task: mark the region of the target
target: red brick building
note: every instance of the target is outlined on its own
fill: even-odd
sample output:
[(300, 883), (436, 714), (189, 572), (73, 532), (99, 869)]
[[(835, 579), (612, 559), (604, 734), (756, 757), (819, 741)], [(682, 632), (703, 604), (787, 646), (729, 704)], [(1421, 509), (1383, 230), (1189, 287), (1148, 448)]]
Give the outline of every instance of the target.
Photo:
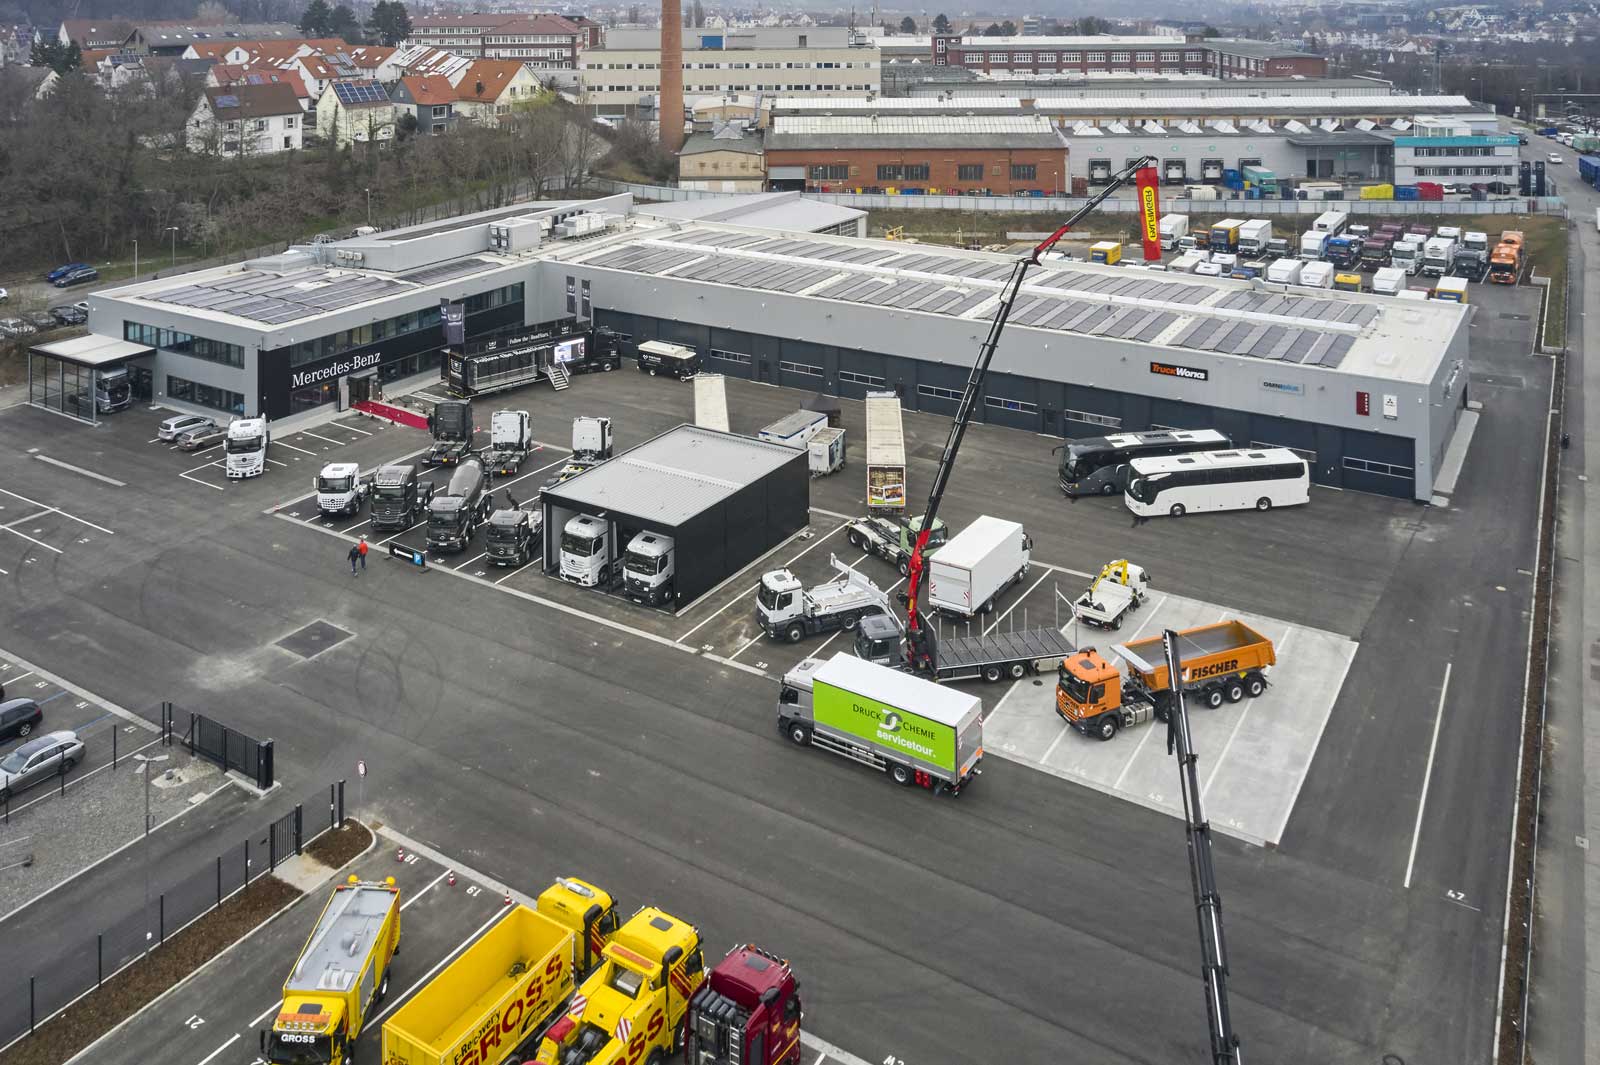
[(950, 116), (811, 116), (775, 117), (765, 136), (764, 149), (769, 189), (823, 191), (853, 190), (935, 194), (987, 193), (997, 195), (1059, 192), (1068, 188), (1066, 138), (1044, 115)]
[(931, 40), (933, 65), (958, 66), (985, 73), (1012, 72), (1035, 73), (1149, 75), (1195, 74), (1219, 77), (1326, 77), (1326, 58), (1271, 42), (1194, 37), (1148, 36), (1030, 37), (962, 37), (955, 35), (934, 35)]

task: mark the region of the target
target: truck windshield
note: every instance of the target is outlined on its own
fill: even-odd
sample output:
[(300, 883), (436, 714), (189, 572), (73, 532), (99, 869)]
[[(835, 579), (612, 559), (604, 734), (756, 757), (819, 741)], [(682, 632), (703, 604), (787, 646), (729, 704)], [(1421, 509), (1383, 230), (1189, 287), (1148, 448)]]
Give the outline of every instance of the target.
[(1086, 681), (1068, 672), (1064, 666), (1059, 669), (1060, 685), (1074, 702), (1084, 706), (1088, 701), (1088, 685)]
[(780, 602), (787, 602), (785, 594), (770, 588), (764, 582), (758, 590), (758, 603), (770, 611), (778, 608)]
[(612, 977), (608, 982), (610, 987), (617, 992), (630, 998), (636, 997), (642, 984), (642, 978), (639, 974), (616, 965)]
[(430, 529), (454, 531), (462, 525), (462, 517), (466, 512), (465, 508), (456, 507), (447, 509), (431, 508), (427, 518), (427, 522)]
[(660, 556), (648, 555), (631, 550), (625, 553), (625, 569), (629, 572), (641, 575), (653, 575), (661, 571), (665, 567), (666, 556)]
[(561, 550), (567, 554), (583, 557), (587, 557), (598, 552), (601, 539), (584, 536), (580, 534), (563, 533), (561, 540)]
[(275, 1065), (321, 1065), (332, 1061), (330, 1036), (305, 1033), (285, 1032), (274, 1032), (269, 1043), (267, 1059)]
[(379, 486), (374, 489), (374, 497), (380, 499), (403, 499), (405, 495), (405, 485), (393, 485), (391, 486)]
[(344, 493), (352, 490), (354, 478), (348, 475), (340, 477), (318, 477), (318, 491), (324, 493)]
[(259, 435), (241, 438), (229, 438), (226, 442), (226, 452), (234, 454), (246, 454), (260, 451), (262, 447), (262, 439)]
[(502, 542), (514, 542), (518, 539), (518, 535), (521, 525), (493, 524), (488, 529), (488, 540)]

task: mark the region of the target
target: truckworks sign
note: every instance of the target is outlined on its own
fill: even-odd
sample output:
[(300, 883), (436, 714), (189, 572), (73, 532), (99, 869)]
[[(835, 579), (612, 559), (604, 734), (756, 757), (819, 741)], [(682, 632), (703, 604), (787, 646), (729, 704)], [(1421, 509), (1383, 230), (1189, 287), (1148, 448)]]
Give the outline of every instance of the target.
[(952, 773), (956, 772), (954, 730), (908, 711), (820, 682), (813, 689), (813, 715), (817, 721), (880, 747), (891, 748)]
[(1156, 361), (1151, 361), (1150, 370), (1153, 374), (1189, 380), (1204, 381), (1209, 381), (1209, 371), (1201, 368), (1196, 368)]

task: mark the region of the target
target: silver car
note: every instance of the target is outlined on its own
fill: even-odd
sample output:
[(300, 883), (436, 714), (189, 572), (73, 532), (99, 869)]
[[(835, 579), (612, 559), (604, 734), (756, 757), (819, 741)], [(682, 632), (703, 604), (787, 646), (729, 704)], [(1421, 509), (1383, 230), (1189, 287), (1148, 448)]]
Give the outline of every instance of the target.
[(200, 415), (186, 414), (170, 417), (161, 422), (158, 428), (158, 440), (172, 442), (185, 432), (210, 427), (216, 424), (212, 418)]
[(17, 793), (43, 781), (67, 772), (84, 757), (85, 745), (74, 731), (64, 730), (46, 734), (21, 745), (0, 761), (0, 802), (7, 802)]

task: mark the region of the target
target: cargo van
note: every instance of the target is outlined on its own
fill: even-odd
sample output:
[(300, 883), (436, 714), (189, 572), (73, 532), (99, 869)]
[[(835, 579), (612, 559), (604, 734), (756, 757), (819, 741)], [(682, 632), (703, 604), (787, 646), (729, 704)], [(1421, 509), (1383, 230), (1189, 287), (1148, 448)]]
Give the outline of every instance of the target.
[(652, 376), (664, 375), (680, 379), (692, 376), (699, 371), (701, 364), (700, 357), (695, 349), (660, 341), (646, 341), (638, 345), (638, 369)]

